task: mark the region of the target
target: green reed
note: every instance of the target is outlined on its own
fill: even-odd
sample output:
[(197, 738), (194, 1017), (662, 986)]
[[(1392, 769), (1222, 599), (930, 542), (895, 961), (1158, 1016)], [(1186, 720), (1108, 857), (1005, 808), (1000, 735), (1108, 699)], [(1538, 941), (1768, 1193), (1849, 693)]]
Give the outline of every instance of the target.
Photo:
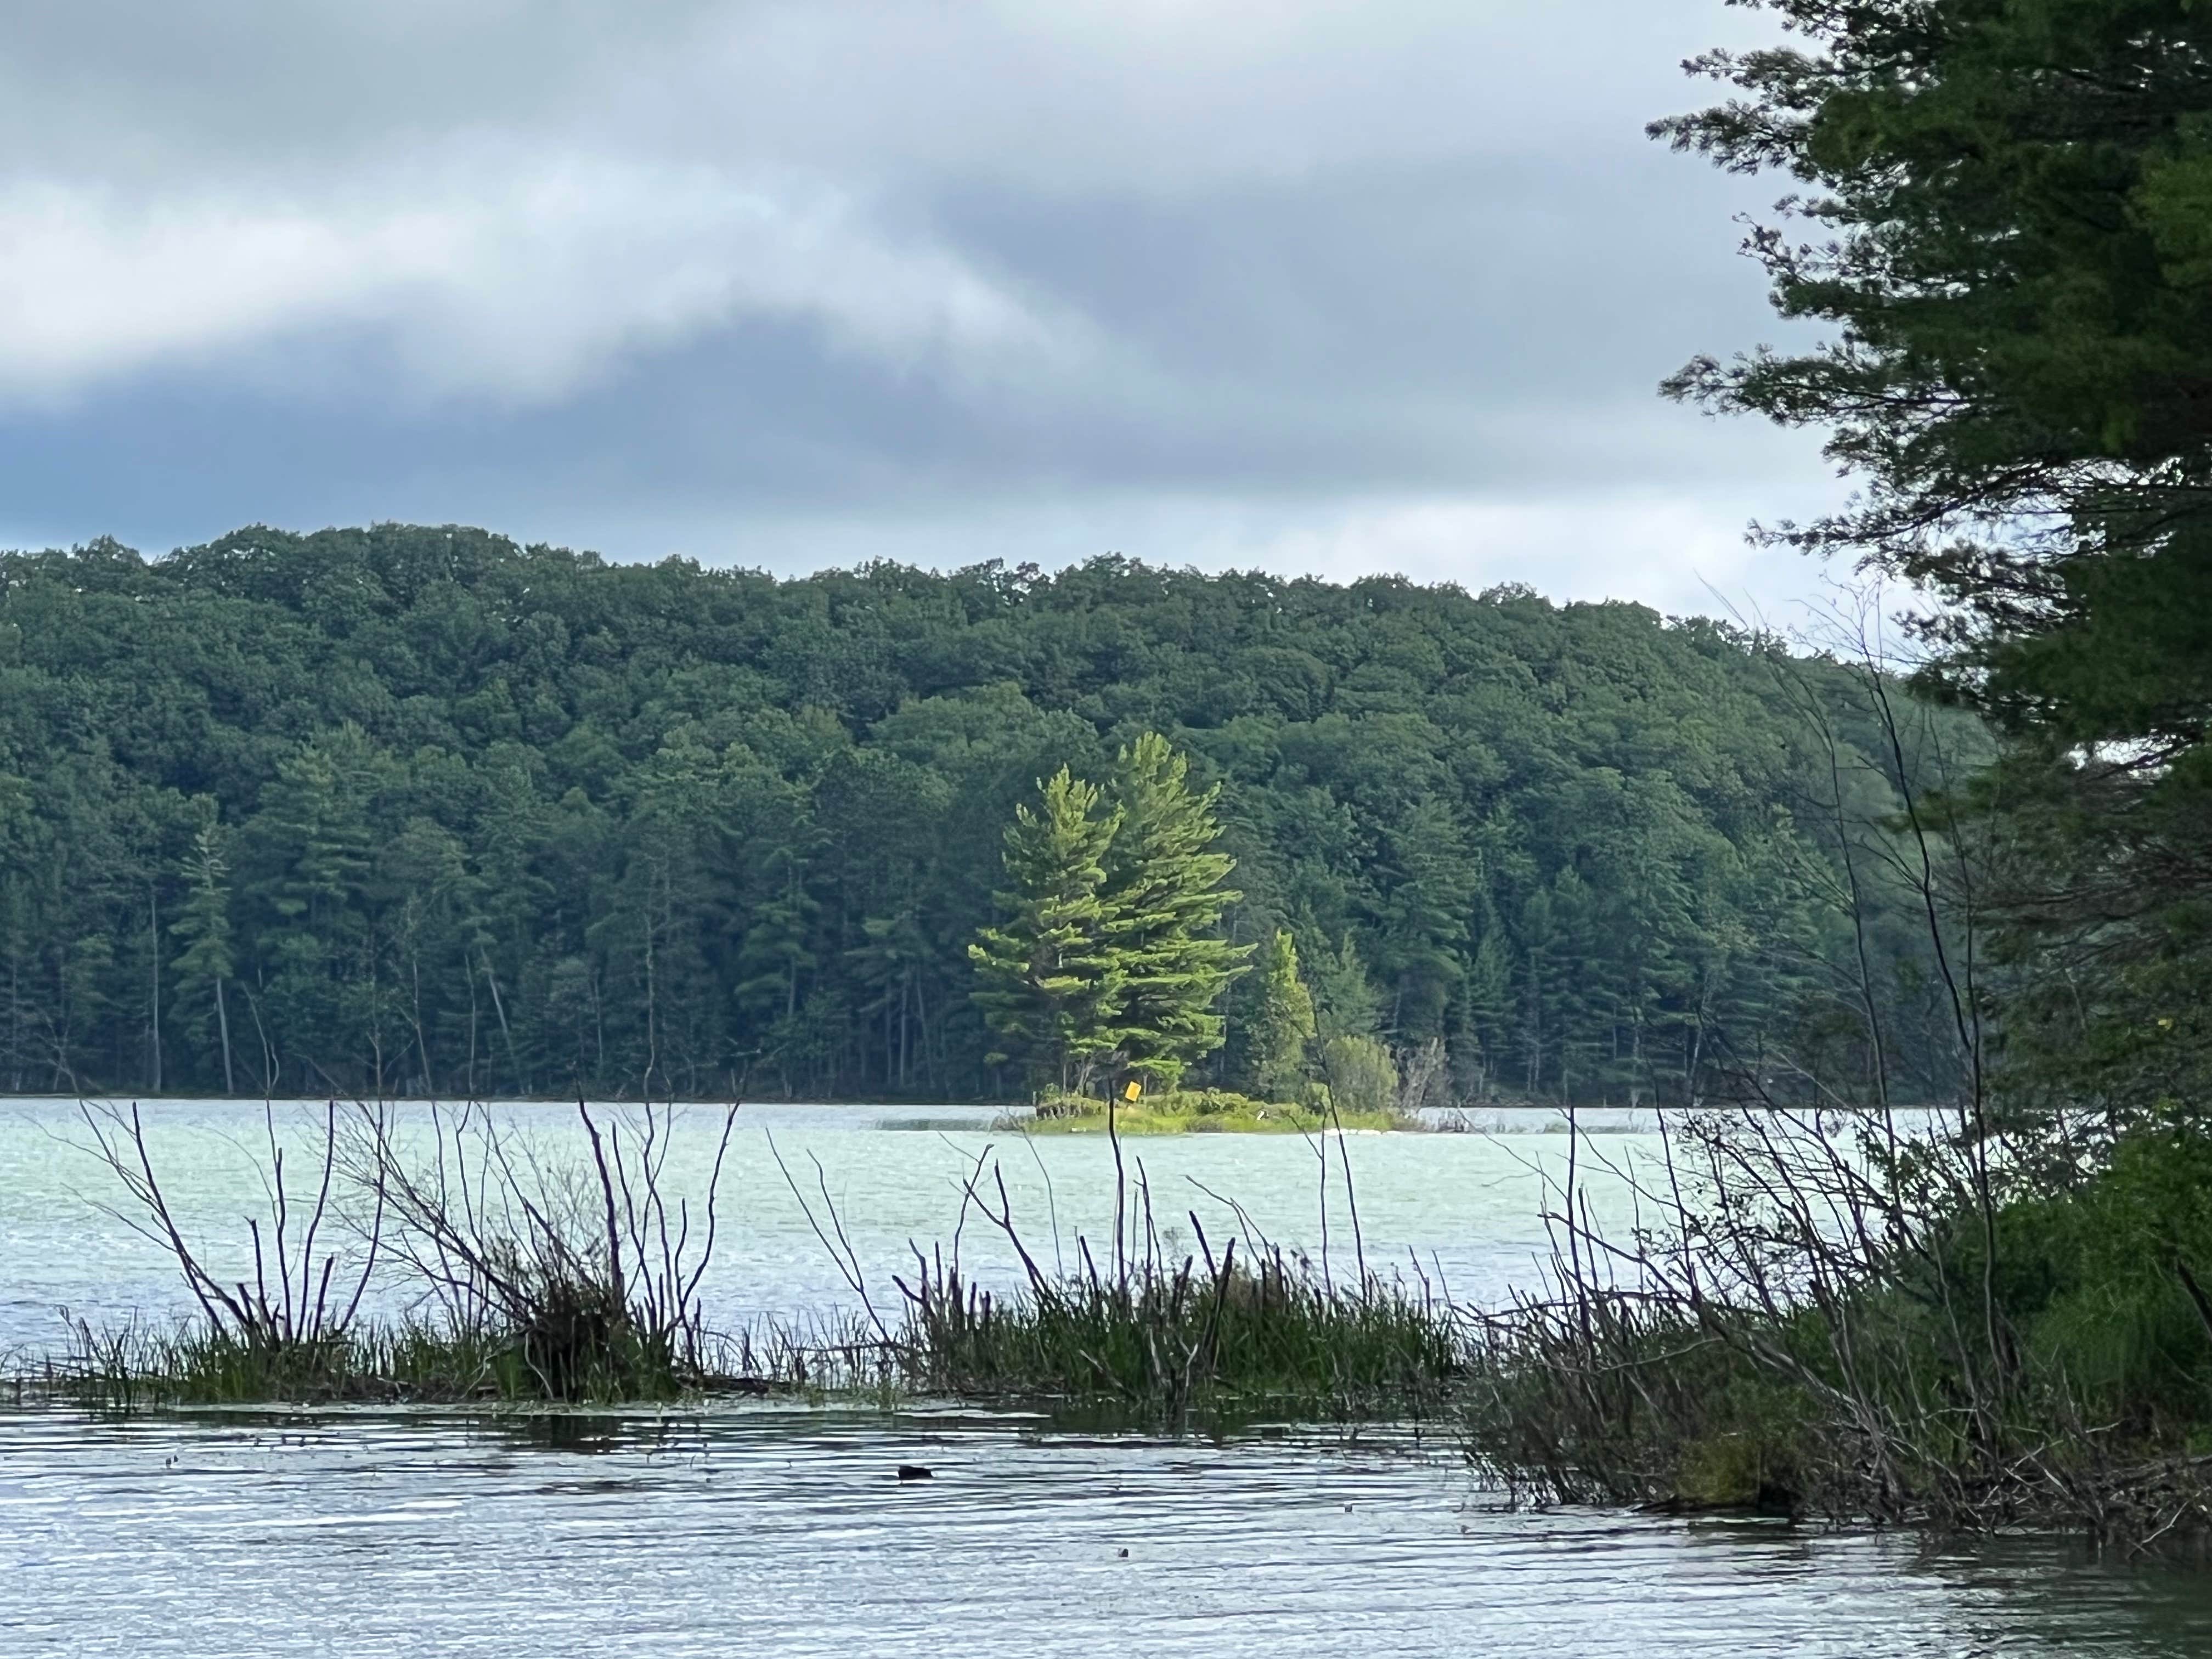
[(1085, 1259), (1085, 1271), (1054, 1281), (1040, 1277), (1013, 1295), (996, 1295), (964, 1279), (958, 1268), (924, 1257), (914, 1279), (899, 1279), (908, 1306), (895, 1343), (907, 1382), (917, 1392), (964, 1397), (1041, 1399), (1118, 1407), (1143, 1417), (1174, 1418), (1190, 1411), (1258, 1411), (1330, 1418), (1417, 1415), (1442, 1401), (1466, 1370), (1461, 1321), (1448, 1304), (1376, 1280), (1356, 1291), (1330, 1285), (1304, 1261), (1262, 1246), (1248, 1266), (1231, 1244), (1218, 1264), (1187, 1258), (1180, 1266), (1144, 1261), (1119, 1273), (1102, 1273)]

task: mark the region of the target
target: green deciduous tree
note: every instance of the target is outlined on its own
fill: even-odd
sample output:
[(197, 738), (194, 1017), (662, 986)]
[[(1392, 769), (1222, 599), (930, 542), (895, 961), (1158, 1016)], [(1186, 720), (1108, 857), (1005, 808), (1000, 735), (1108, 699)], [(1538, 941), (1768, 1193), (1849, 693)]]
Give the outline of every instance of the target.
[(1379, 1114), (1395, 1109), (1399, 1084), (1398, 1068), (1388, 1048), (1375, 1038), (1346, 1034), (1328, 1040), (1322, 1051), (1322, 1065), (1334, 1109), (1340, 1113)]

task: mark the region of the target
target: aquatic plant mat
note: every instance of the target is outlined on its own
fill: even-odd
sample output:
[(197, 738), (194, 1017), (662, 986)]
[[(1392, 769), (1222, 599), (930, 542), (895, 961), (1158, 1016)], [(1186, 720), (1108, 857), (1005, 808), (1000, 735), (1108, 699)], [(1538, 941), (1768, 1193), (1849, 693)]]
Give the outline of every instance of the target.
[(15, 1395), (112, 1411), (268, 1404), (391, 1404), (530, 1408), (543, 1406), (694, 1405), (720, 1396), (773, 1396), (814, 1403), (900, 1404), (930, 1399), (1026, 1409), (1100, 1425), (1224, 1427), (1259, 1421), (1442, 1420), (1468, 1368), (1456, 1324), (1411, 1299), (1378, 1291), (1366, 1300), (1326, 1290), (1272, 1251), (1249, 1272), (1233, 1252), (1219, 1273), (1133, 1273), (1123, 1285), (1077, 1279), (1037, 1294), (994, 1295), (958, 1278), (902, 1278), (922, 1298), (885, 1338), (859, 1329), (840, 1341), (777, 1334), (738, 1339), (700, 1371), (673, 1371), (618, 1356), (560, 1395), (550, 1391), (512, 1339), (367, 1322), (315, 1348), (258, 1349), (191, 1323), (173, 1330), (81, 1331), (74, 1346), (14, 1377)]
[(64, 1401), (107, 1412), (200, 1406), (353, 1404), (511, 1407), (674, 1404), (726, 1395), (820, 1393), (815, 1376), (828, 1370), (846, 1391), (859, 1392), (865, 1366), (841, 1359), (834, 1350), (775, 1331), (707, 1344), (699, 1363), (671, 1364), (624, 1326), (594, 1334), (556, 1361), (550, 1358), (542, 1332), (363, 1320), (312, 1344), (260, 1345), (192, 1320), (166, 1329), (136, 1325), (103, 1331), (80, 1323), (66, 1349), (18, 1368), (6, 1381), (16, 1401)]

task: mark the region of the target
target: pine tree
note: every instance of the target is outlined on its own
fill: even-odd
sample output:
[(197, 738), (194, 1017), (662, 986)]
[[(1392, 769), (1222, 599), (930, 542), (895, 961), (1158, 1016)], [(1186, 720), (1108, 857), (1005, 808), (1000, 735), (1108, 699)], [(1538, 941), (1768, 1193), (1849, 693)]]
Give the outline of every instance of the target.
[(245, 861), (257, 867), (272, 916), (253, 939), (258, 969), (267, 969), (262, 1006), (272, 1015), (268, 1036), (303, 1059), (315, 1048), (364, 1054), (379, 1012), (374, 956), (377, 942), (362, 892), (376, 850), (369, 809), (380, 756), (360, 727), (347, 724), (310, 742), (277, 764), (277, 776), (264, 791), (262, 809), (248, 824)]
[(1485, 1099), (1493, 1095), (1510, 1063), (1514, 1014), (1514, 963), (1510, 939), (1503, 924), (1486, 904), (1484, 924), (1468, 972), (1462, 982), (1456, 1054), (1465, 1092)]
[(1401, 823), (1386, 832), (1388, 891), (1379, 908), (1381, 961), (1392, 991), (1389, 1025), (1395, 1036), (1419, 1040), (1440, 1034), (1461, 973), (1468, 913), (1479, 867), (1449, 806), (1439, 799), (1425, 799), (1414, 803)]
[(168, 930), (185, 946), (173, 964), (179, 988), (179, 1007), (187, 1010), (203, 1005), (191, 1015), (196, 1038), (204, 1043), (207, 1011), (212, 1010), (222, 1060), (225, 1094), (235, 1094), (225, 986), (234, 971), (227, 864), (222, 855), (221, 833), (210, 814), (198, 829), (186, 868), (190, 890), (182, 913)]
[(1224, 911), (1243, 895), (1221, 884), (1235, 866), (1233, 858), (1212, 849), (1221, 832), (1214, 811), (1219, 789), (1194, 793), (1188, 782), (1188, 761), (1158, 733), (1146, 732), (1118, 755), (1112, 787), (1121, 828), (1111, 844), (1108, 868), (1111, 940), (1127, 984), (1120, 1043), (1128, 1067), (1163, 1087), (1172, 1088), (1186, 1067), (1222, 1046), (1226, 1024), (1215, 1006), (1253, 948), (1232, 944), (1215, 933)]
[(1288, 929), (1278, 928), (1267, 944), (1257, 965), (1262, 989), (1250, 1039), (1254, 1091), (1264, 1098), (1295, 1101), (1307, 1079), (1307, 1044), (1317, 1033), (1314, 999), (1300, 976), (1298, 957), (1293, 936)]
[(1351, 934), (1347, 932), (1333, 951), (1324, 939), (1322, 947), (1312, 954), (1309, 977), (1316, 1005), (1318, 1033), (1325, 1041), (1343, 1035), (1370, 1036), (1381, 1028), (1382, 1002)]
[(981, 984), (973, 995), (988, 1024), (1006, 1045), (988, 1062), (1018, 1060), (1064, 1089), (1085, 1089), (1094, 1069), (1114, 1053), (1120, 1039), (1127, 989), (1122, 951), (1115, 942), (1121, 915), (1107, 891), (1107, 861), (1124, 818), (1121, 808), (1104, 809), (1102, 791), (1063, 768), (1042, 786), (1038, 806), (1020, 805), (1006, 832), (1002, 862), (1011, 886), (994, 896), (1005, 917), (1000, 926), (984, 927), (968, 950)]

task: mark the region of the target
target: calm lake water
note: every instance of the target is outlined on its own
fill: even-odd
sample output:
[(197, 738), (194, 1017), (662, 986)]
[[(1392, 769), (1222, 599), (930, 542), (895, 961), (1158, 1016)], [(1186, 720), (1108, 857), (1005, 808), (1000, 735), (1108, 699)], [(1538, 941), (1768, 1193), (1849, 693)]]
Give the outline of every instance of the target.
[[(959, 1243), (963, 1262), (985, 1282), (1018, 1283), (1018, 1261), (1009, 1246), (972, 1213), (961, 1226), (962, 1189), (980, 1159), (1004, 1176), (1018, 1225), (1040, 1261), (1074, 1263), (1079, 1236), (1101, 1251), (1112, 1235), (1114, 1152), (1103, 1137), (994, 1133), (992, 1109), (748, 1105), (739, 1111), (720, 1187), (719, 1243), (703, 1293), (714, 1323), (731, 1330), (764, 1316), (793, 1320), (859, 1307), (776, 1164), (778, 1154), (822, 1218), (833, 1206), (865, 1267), (864, 1288), (888, 1314), (900, 1300), (890, 1275), (913, 1267), (908, 1246)], [(1486, 1301), (1529, 1278), (1546, 1240), (1539, 1216), (1544, 1180), (1562, 1176), (1569, 1137), (1555, 1113), (1490, 1113), (1480, 1133), (1351, 1136), (1346, 1150), (1369, 1267), (1429, 1282), (1460, 1300)], [(0, 1353), (51, 1346), (61, 1337), (58, 1308), (98, 1323), (179, 1316), (191, 1306), (167, 1254), (97, 1206), (117, 1197), (112, 1177), (88, 1155), (76, 1102), (0, 1102)], [(1180, 1255), (1196, 1249), (1192, 1214), (1216, 1249), (1242, 1225), (1233, 1202), (1263, 1236), (1322, 1260), (1324, 1196), (1330, 1270), (1357, 1274), (1342, 1151), (1331, 1139), (1325, 1192), (1316, 1144), (1298, 1136), (1197, 1135), (1124, 1141), (1126, 1186), (1148, 1183), (1164, 1244)], [(243, 1216), (261, 1213), (266, 1137), (261, 1105), (149, 1101), (141, 1106), (155, 1165), (188, 1234), (240, 1273), (252, 1264)], [(1632, 1218), (1599, 1162), (1648, 1156), (1650, 1119), (1616, 1112), (1585, 1115), (1582, 1166), (1603, 1204)], [(669, 1166), (671, 1191), (700, 1206), (722, 1121), (722, 1109), (692, 1107), (681, 1113)], [(589, 1157), (574, 1106), (501, 1106), (495, 1109), (550, 1166)], [(297, 1206), (322, 1108), (282, 1103), (274, 1110)], [(428, 1134), (425, 1108), (397, 1108), (403, 1132)], [(600, 1108), (603, 1128), (622, 1113)]]
[[(730, 1407), (678, 1416), (480, 1418), (390, 1412), (223, 1413), (103, 1423), (62, 1411), (0, 1411), (0, 1654), (246, 1654), (1430, 1655), (2212, 1655), (2212, 1577), (2100, 1565), (2039, 1540), (1934, 1554), (1904, 1539), (1838, 1535), (1768, 1522), (1689, 1522), (1600, 1512), (1509, 1513), (1468, 1478), (1448, 1440), (1397, 1432), (1252, 1434), (1228, 1441), (1072, 1435), (1019, 1416)], [(1043, 1257), (1110, 1224), (1113, 1163), (1103, 1141), (993, 1134), (988, 1114), (905, 1108), (745, 1108), (732, 1153), (711, 1304), (718, 1322), (836, 1314), (855, 1307), (769, 1157), (769, 1137), (811, 1192), (821, 1174), (885, 1310), (908, 1243), (951, 1239), (963, 1175), (994, 1147), (1030, 1245)], [(1349, 1149), (1367, 1258), (1483, 1301), (1534, 1274), (1542, 1180), (1563, 1166), (1567, 1138), (1534, 1114), (1499, 1115), (1483, 1134), (1354, 1137)], [(100, 1321), (173, 1318), (181, 1301), (160, 1253), (99, 1209), (106, 1178), (77, 1146), (71, 1103), (0, 1102), (0, 1350), (34, 1352), (59, 1341), (58, 1306)], [(1134, 1143), (1162, 1224), (1188, 1247), (1191, 1210), (1218, 1243), (1240, 1220), (1320, 1259), (1322, 1189), (1315, 1151), (1297, 1138), (1203, 1137)], [(243, 1239), (260, 1109), (149, 1102), (154, 1151), (173, 1200), (218, 1259)], [(1623, 1164), (1650, 1152), (1649, 1127), (1617, 1114), (1581, 1154)], [(574, 1149), (574, 1109), (513, 1108), (550, 1158)], [(672, 1161), (696, 1191), (719, 1121), (695, 1109)], [(1352, 1271), (1351, 1220), (1333, 1150), (1328, 1187), (1331, 1271)], [(962, 1258), (988, 1278), (1011, 1274), (1011, 1255), (969, 1216)], [(1598, 1172), (1601, 1204), (1632, 1220), (1624, 1186)], [(934, 1480), (901, 1485), (901, 1462), (930, 1466)]]

